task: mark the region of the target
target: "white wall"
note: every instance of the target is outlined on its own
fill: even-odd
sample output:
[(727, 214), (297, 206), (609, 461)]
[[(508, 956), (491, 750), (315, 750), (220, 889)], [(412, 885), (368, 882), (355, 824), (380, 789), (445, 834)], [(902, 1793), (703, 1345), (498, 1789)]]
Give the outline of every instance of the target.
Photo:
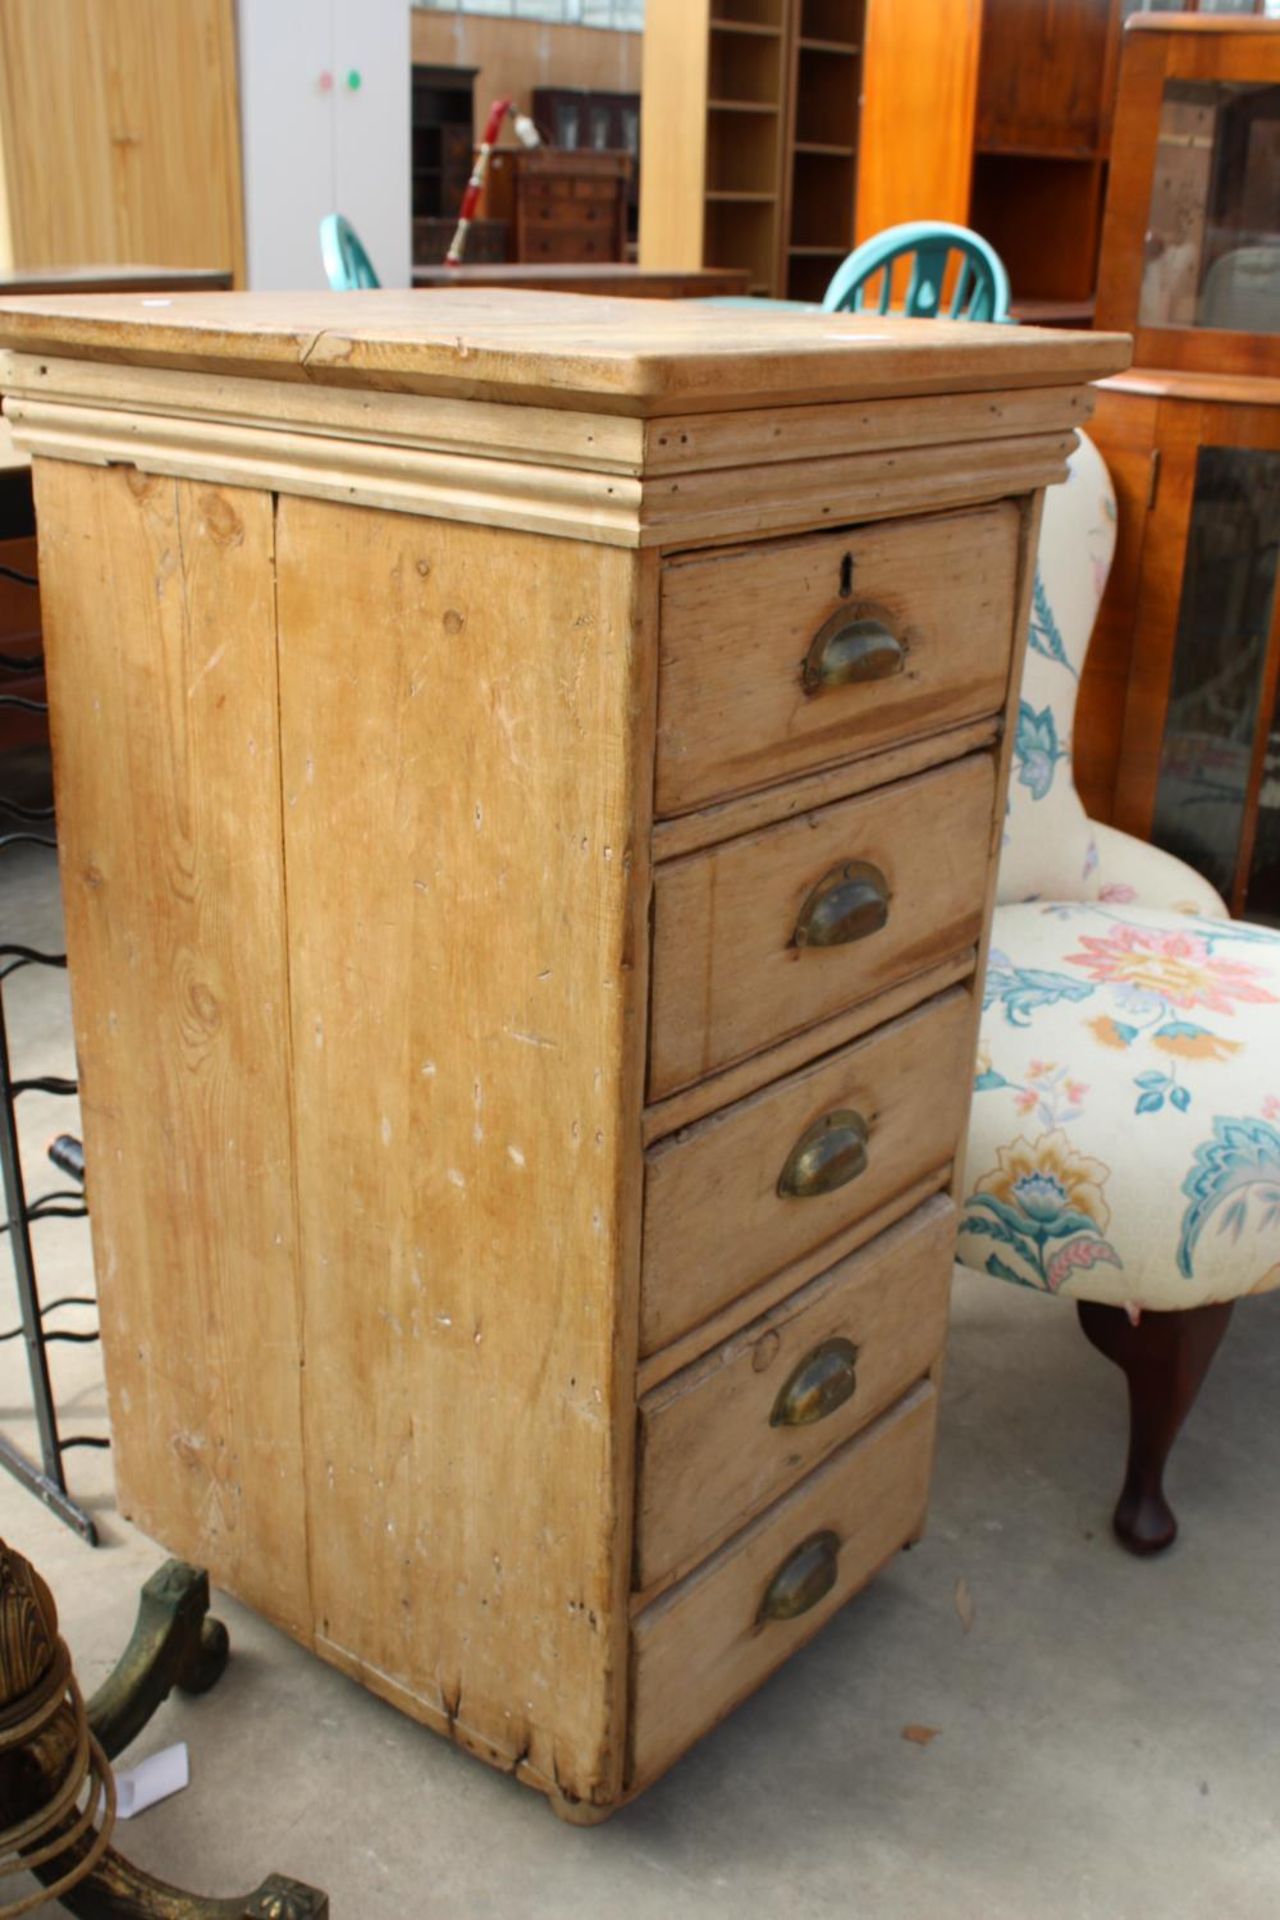
[[(407, 287), (410, 279), (410, 146), (411, 72), (409, 0), (239, 0), (239, 53), (248, 282), (252, 289), (279, 290), (324, 287), (318, 232), (321, 219), (330, 212), (343, 212), (358, 232), (384, 286)], [(347, 83), (352, 73), (360, 75), (358, 88)]]

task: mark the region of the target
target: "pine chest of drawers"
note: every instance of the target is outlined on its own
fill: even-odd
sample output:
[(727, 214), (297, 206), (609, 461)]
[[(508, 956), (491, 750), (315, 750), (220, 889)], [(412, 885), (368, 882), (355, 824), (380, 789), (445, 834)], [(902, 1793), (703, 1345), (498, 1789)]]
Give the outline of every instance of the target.
[(33, 452), (65, 895), (96, 1256), (121, 1506), (149, 1533), (389, 1700), (588, 1820), (641, 1790), (921, 1530), (930, 1474), (955, 1216), (949, 1190), (964, 1114), (1040, 489), (1059, 479), (1093, 379), (1125, 360), (1115, 337), (915, 322), (783, 316), (546, 295), (370, 295), (13, 302), (0, 311), (1, 385), (18, 442)]

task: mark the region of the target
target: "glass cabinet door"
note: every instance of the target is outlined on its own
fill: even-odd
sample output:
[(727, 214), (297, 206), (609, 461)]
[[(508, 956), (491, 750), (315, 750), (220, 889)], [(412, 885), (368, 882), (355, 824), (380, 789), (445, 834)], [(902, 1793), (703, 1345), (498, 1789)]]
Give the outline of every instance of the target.
[[(1198, 452), (1168, 703), (1152, 827), (1152, 839), (1194, 866), (1239, 910), (1280, 922), (1280, 732), (1267, 714), (1269, 761), (1262, 753), (1259, 722), (1263, 698), (1274, 700), (1274, 669), (1268, 673), (1280, 546), (1280, 452), (1207, 445)], [(1253, 881), (1242, 900), (1245, 872)]]
[(1271, 334), (1280, 333), (1280, 86), (1233, 81), (1168, 79), (1164, 85), (1144, 251), (1138, 323), (1144, 327), (1208, 328)]
[(1244, 897), (1244, 916), (1280, 928), (1280, 699), (1273, 704), (1263, 748), (1253, 832)]

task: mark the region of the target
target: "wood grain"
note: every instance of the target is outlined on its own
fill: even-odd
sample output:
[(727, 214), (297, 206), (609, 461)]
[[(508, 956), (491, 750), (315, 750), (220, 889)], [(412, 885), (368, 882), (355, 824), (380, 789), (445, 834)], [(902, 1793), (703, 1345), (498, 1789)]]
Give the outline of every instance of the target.
[(279, 503), (278, 568), (285, 808), (307, 1351), (307, 1474), (319, 1649), (450, 1722), (458, 1736), (503, 1766), (528, 1765), (583, 1800), (610, 1798), (618, 1784), (625, 1638), (640, 1161), (639, 1140), (653, 607), (636, 561), (601, 550), (292, 499)]
[[(970, 947), (980, 934), (996, 770), (991, 755), (980, 755), (663, 865), (655, 876), (649, 1099), (656, 1100)], [(845, 945), (819, 948), (796, 946), (794, 933), (807, 898), (824, 877), (852, 861), (870, 863), (883, 877), (890, 895), (886, 922), (879, 930)]]
[(710, 469), (784, 464), (846, 453), (1062, 434), (1087, 422), (1092, 409), (1092, 389), (1077, 386), (858, 402), (834, 406), (743, 410), (722, 414), (688, 414), (650, 422), (614, 415), (428, 395), (380, 393), (285, 380), (229, 376), (198, 382), (172, 369), (5, 353), (0, 360), (5, 395), (83, 402), (95, 408), (239, 425), (276, 426), (294, 432), (561, 466), (641, 477)]
[(899, 1192), (892, 1201), (848, 1225), (827, 1241), (776, 1272), (663, 1349), (640, 1360), (636, 1376), (637, 1392), (642, 1397), (740, 1332), (742, 1328), (784, 1302), (819, 1275), (902, 1220), (949, 1185), (951, 1166), (944, 1165)]
[(701, 1080), (645, 1108), (642, 1125), (645, 1144), (650, 1145), (758, 1091), (762, 1087), (834, 1051), (975, 974), (977, 947), (964, 948), (937, 966), (928, 967), (888, 989), (761, 1052)]
[(868, 7), (857, 194), (856, 232), (859, 243), (891, 225), (924, 218), (968, 224), (982, 0), (872, 0)]
[[(953, 1157), (967, 1106), (973, 998), (958, 987), (847, 1048), (649, 1149), (645, 1185), (641, 1352), (647, 1355), (667, 1344), (807, 1250), (816, 1247)], [(786, 1199), (777, 1194), (777, 1179), (794, 1141), (826, 1113), (847, 1107), (856, 1110), (869, 1123), (866, 1170), (848, 1184), (823, 1196)]]
[(147, 261), (159, 266), (228, 269), (244, 284), (244, 252), (234, 8), (228, 0), (7, 0), (0, 12), (0, 139), (7, 204), (8, 249), (0, 264), (25, 268)]
[(753, 310), (725, 311), (693, 301), (633, 301), (551, 293), (472, 289), (431, 296), (392, 291), (175, 295), (164, 309), (124, 296), (65, 296), (0, 303), (0, 346), (66, 358), (120, 357), (134, 363), (400, 392), (441, 393), (648, 417), (789, 403), (1040, 386), (1072, 386), (1122, 370), (1130, 355), (1123, 335), (954, 323), (934, 329), (911, 320)]
[(79, 406), (43, 396), (10, 396), (5, 403), (18, 445), (30, 452), (93, 464), (135, 463), (145, 471), (330, 499), (475, 524), (502, 525), (631, 547), (709, 542), (809, 526), (816, 520), (830, 524), (992, 498), (1001, 492), (1041, 486), (1063, 477), (1074, 436), (1035, 436), (997, 445), (907, 450), (888, 460), (868, 453), (828, 463), (800, 462), (774, 468), (768, 496), (762, 496), (755, 474), (612, 479), (593, 460), (584, 471), (561, 461), (509, 461), (457, 451), (447, 454), (367, 434), (354, 441), (199, 418), (189, 419)]
[(35, 475), (47, 668), (50, 677), (63, 889), (94, 1237), (120, 1508), (146, 1532), (209, 1571), (213, 1580), (305, 1640), (312, 1633), (301, 1414), (303, 1343), (291, 1150), (291, 1103), (274, 621), (271, 497), (37, 460)]
[[(590, 1821), (617, 1805), (725, 1711), (921, 1525), (932, 1443), (957, 1147), (963, 1132), (1017, 679), (1034, 558), (1040, 484), (1060, 468), (1089, 371), (1119, 363), (1115, 342), (904, 323), (727, 324), (709, 308), (480, 292), (342, 299), (9, 304), (2, 337), (26, 341), (13, 408), (39, 424), (41, 564), (58, 634), (54, 692), (72, 951), (106, 1339), (126, 1495), (157, 1533), (381, 1696)], [(771, 765), (767, 741), (731, 797), (653, 825), (661, 577), (677, 545), (763, 533), (778, 515), (825, 557), (832, 518), (899, 553), (882, 588), (920, 604), (918, 528), (865, 529), (865, 516), (940, 514), (956, 488), (983, 509), (963, 517), (995, 569), (982, 710), (901, 715), (863, 756)], [(855, 1441), (840, 1422), (777, 1455), (755, 1451), (773, 1337), (781, 1357), (854, 1320), (863, 1355)], [(788, 946), (806, 892), (836, 860), (875, 858), (892, 888), (888, 926), (848, 950)], [(868, 1166), (821, 1198), (780, 1198), (780, 1165), (805, 1129), (846, 1104), (867, 1119)], [(833, 1594), (786, 1629), (756, 1631), (762, 1585), (807, 1530), (832, 1526), (844, 1540)], [(637, 1398), (650, 1435), (643, 1592), (632, 1592)], [(251, 454), (275, 487), (233, 489), (225, 463)], [(401, 489), (386, 508), (360, 503), (374, 466)], [(972, 581), (968, 548), (955, 540), (932, 568)], [(987, 614), (966, 586), (954, 638)], [(555, 509), (554, 536), (519, 525), (519, 514)], [(172, 458), (189, 478), (139, 470)]]
[[(918, 1530), (926, 1503), (937, 1403), (933, 1387), (925, 1383), (636, 1620), (634, 1634), (631, 1784), (649, 1782), (809, 1638)], [(805, 1539), (830, 1528), (840, 1541), (837, 1583), (812, 1610), (789, 1622), (758, 1623), (759, 1604), (775, 1571)]]
[[(675, 561), (663, 573), (656, 807), (667, 816), (886, 744), (998, 711), (1006, 698), (1018, 517), (1016, 507), (1005, 502), (979, 512), (925, 518)], [(800, 671), (815, 636), (828, 618), (865, 609), (884, 623), (906, 647), (905, 668), (889, 679), (808, 692)]]
[(903, 742), (813, 773), (764, 786), (689, 813), (655, 821), (653, 839), (655, 859), (667, 860), (812, 811), (827, 804), (863, 793), (996, 745), (1000, 737), (1003, 715), (995, 712), (988, 717)]
[(984, 0), (976, 141), (985, 150), (1031, 151), (1065, 157), (1091, 156), (1105, 150), (1112, 101), (1107, 87), (1115, 84), (1111, 46), (1119, 31), (1118, 8), (1114, 0), (1053, 0), (1053, 4), (1026, 4), (1026, 0)]
[(641, 148), (643, 155), (639, 217), (639, 263), (645, 269), (691, 269), (714, 263), (704, 260), (704, 238), (709, 60), (708, 3), (700, 0), (650, 0), (646, 7), (641, 88)]
[[(957, 1213), (951, 1201), (940, 1196), (641, 1399), (636, 1534), (636, 1587), (648, 1589), (714, 1549), (724, 1538), (797, 1481), (928, 1372), (945, 1337)], [(857, 1349), (855, 1392), (838, 1409), (811, 1425), (791, 1427), (770, 1424), (781, 1387), (817, 1346), (835, 1336), (850, 1340)]]

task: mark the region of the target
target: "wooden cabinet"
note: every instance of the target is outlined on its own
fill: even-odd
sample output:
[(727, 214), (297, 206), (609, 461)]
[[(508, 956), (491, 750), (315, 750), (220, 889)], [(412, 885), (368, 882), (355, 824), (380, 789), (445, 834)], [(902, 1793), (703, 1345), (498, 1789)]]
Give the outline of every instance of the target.
[(476, 69), (438, 67), (415, 62), (412, 72), (412, 215), (415, 222), (428, 219), (457, 222), (472, 169), (474, 148), (474, 86)]
[(1089, 810), (1182, 856), (1218, 887), (1237, 913), (1280, 923), (1280, 598), (1276, 591), (1280, 505), (1280, 22), (1195, 16), (1136, 20), (1126, 35), (1099, 297), (1099, 320), (1134, 329), (1139, 366), (1107, 387), (1099, 405), (1095, 435), (1117, 483), (1121, 546), (1084, 678), (1077, 729), (1077, 774)]
[(319, 242), (319, 222), (336, 210), (352, 221), (384, 286), (408, 287), (410, 274), (412, 182), (410, 12), (403, 0), (237, 0), (249, 285), (256, 289), (323, 288), (326, 284)]
[(984, 0), (970, 223), (995, 246), (1009, 270), (1015, 301), (1086, 302), (1094, 294), (1105, 194), (1120, 31), (1130, 0)]
[(646, 14), (643, 128), (645, 159), (640, 226), (641, 263), (655, 267), (722, 266), (748, 270), (753, 293), (817, 299), (853, 243), (866, 0), (681, 0), (651, 0)]
[(1017, 673), (1042, 487), (1060, 478), (1090, 380), (1124, 361), (1114, 337), (837, 317), (821, 327), (760, 313), (480, 291), (0, 309), (1, 379), (18, 439), (34, 456), (72, 983), (120, 1504), (142, 1527), (396, 1705), (590, 1821), (637, 1793), (803, 1642), (924, 1524), (955, 1217), (951, 1186), (965, 1119)]
[(540, 147), (499, 149), (491, 157), (482, 204), (486, 218), (502, 221), (514, 238), (514, 259), (520, 263), (598, 263), (623, 261), (626, 253), (630, 156), (624, 152), (590, 150), (574, 151)]
[(146, 262), (155, 267), (215, 268), (245, 279), (234, 0), (6, 0), (0, 11), (0, 270)]
[(532, 118), (549, 146), (571, 150), (597, 150), (625, 153), (631, 162), (627, 181), (627, 243), (630, 250), (637, 242), (640, 168), (640, 94), (584, 87), (542, 86), (532, 89)]

